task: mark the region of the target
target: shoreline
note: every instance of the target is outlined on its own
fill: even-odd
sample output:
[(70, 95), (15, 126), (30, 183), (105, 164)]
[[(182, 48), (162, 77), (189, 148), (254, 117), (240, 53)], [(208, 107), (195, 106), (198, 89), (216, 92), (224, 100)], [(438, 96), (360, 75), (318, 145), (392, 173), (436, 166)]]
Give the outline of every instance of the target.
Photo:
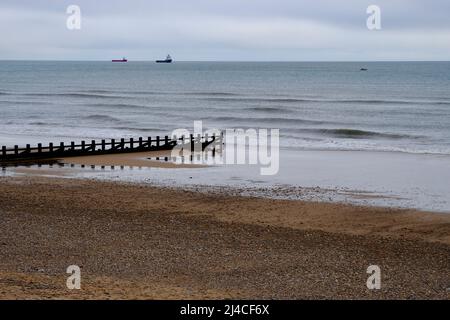
[[(208, 193), (128, 183), (73, 179), (22, 176), (18, 177), (0, 177), (0, 214), (4, 222), (0, 227), (0, 298), (75, 298), (83, 299), (134, 298), (143, 299), (266, 298), (270, 299), (353, 298), (374, 299), (449, 298), (450, 215), (413, 210), (356, 206), (347, 204), (268, 199), (215, 193)], [(83, 274), (82, 290), (78, 292), (65, 289), (65, 268), (72, 264), (81, 265)], [(366, 267), (377, 263), (384, 272), (382, 289), (373, 291), (366, 289)]]
[(209, 165), (188, 161), (174, 161), (169, 150), (132, 153), (75, 157), (52, 159), (54, 163), (30, 164), (2, 168), (4, 175), (27, 175), (84, 179), (90, 178), (102, 181), (121, 181), (147, 185), (151, 183), (160, 186), (175, 186), (188, 190), (205, 189), (266, 198), (325, 202), (397, 209), (407, 209), (450, 214), (450, 203), (448, 179), (450, 179), (450, 171), (446, 170), (448, 166), (448, 157), (426, 157), (427, 166), (423, 167), (422, 156), (371, 152), (354, 152), (314, 151), (295, 153), (285, 151), (279, 172), (274, 176), (260, 176), (259, 166), (243, 165), (245, 166), (215, 164)]
[[(401, 210), (413, 210), (441, 214), (450, 214), (450, 209), (429, 209), (402, 205), (400, 201), (407, 200), (399, 195), (380, 192), (361, 188), (305, 186), (293, 185), (257, 185), (263, 181), (249, 180), (250, 184), (204, 184), (186, 183), (186, 175), (181, 181), (175, 177), (183, 175), (183, 169), (206, 169), (217, 168), (222, 169), (227, 166), (219, 165), (207, 165), (188, 161), (180, 163), (180, 157), (171, 157), (171, 151), (146, 151), (130, 153), (102, 155), (92, 155), (45, 159), (33, 161), (28, 164), (21, 163), (16, 166), (9, 166), (13, 175), (55, 178), (83, 179), (90, 179), (96, 181), (112, 181), (116, 183), (129, 183), (148, 187), (151, 180), (151, 186), (186, 191), (197, 191), (201, 189), (207, 194), (214, 193), (225, 193), (232, 196), (241, 195), (266, 199), (299, 201), (308, 202), (316, 202), (326, 204), (337, 204), (384, 209)], [(151, 170), (142, 175), (144, 179), (137, 178), (130, 175), (134, 168), (145, 170)], [(209, 175), (200, 171), (192, 171), (188, 174), (189, 179), (198, 178)], [(152, 169), (162, 169), (166, 172), (172, 172), (167, 175), (163, 174), (156, 180), (152, 179), (156, 172)], [(99, 172), (118, 172), (117, 179), (110, 179)], [(172, 183), (164, 183), (167, 177), (171, 177)], [(92, 169), (91, 173), (86, 173), (85, 168)], [(221, 174), (217, 170), (215, 174)], [(389, 204), (389, 200), (395, 201)]]
[(73, 158), (65, 158), (61, 160), (60, 165), (52, 166), (47, 169), (40, 167), (26, 166), (22, 165), (15, 167), (13, 175), (5, 175), (4, 177), (14, 177), (18, 178), (31, 177), (41, 178), (83, 180), (102, 183), (103, 182), (110, 183), (172, 190), (176, 192), (196, 192), (207, 195), (214, 195), (221, 194), (231, 197), (253, 198), (280, 201), (291, 201), (322, 204), (327, 205), (340, 205), (373, 209), (400, 211), (416, 211), (431, 214), (450, 215), (450, 211), (444, 210), (425, 210), (420, 208), (389, 205), (379, 205), (368, 202), (367, 204), (355, 202), (354, 200), (368, 201), (375, 199), (391, 199), (402, 200), (401, 197), (382, 194), (372, 191), (356, 190), (345, 188), (339, 188), (331, 189), (316, 187), (284, 186), (260, 187), (254, 187), (247, 185), (216, 185), (190, 184), (174, 185), (157, 181), (148, 182), (128, 180), (123, 178), (115, 179), (108, 179), (98, 176), (87, 176), (79, 175), (80, 171), (90, 167), (94, 170), (117, 170), (126, 171), (134, 168), (143, 169), (195, 169), (209, 167), (205, 165), (191, 164), (178, 164), (160, 160), (136, 160), (140, 161), (148, 161), (148, 163), (139, 166), (116, 164), (114, 158), (104, 166), (103, 156), (99, 156), (98, 160), (90, 161), (91, 165), (85, 165), (83, 161), (69, 161)]

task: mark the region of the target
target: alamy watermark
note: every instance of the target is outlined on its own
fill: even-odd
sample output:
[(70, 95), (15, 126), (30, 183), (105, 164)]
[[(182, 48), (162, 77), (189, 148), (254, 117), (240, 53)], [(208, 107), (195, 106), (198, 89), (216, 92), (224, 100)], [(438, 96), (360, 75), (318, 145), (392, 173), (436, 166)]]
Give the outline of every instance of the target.
[[(212, 165), (216, 164), (225, 165), (260, 165), (260, 175), (276, 175), (279, 170), (279, 140), (280, 134), (278, 129), (226, 129), (222, 131), (217, 129), (210, 129), (203, 131), (203, 126), (202, 121), (194, 121), (194, 131), (192, 132), (187, 129), (177, 129), (172, 132), (171, 137), (173, 140), (180, 141), (172, 150), (171, 157), (177, 159), (190, 157), (197, 164), (201, 164)], [(197, 139), (197, 143), (190, 147), (189, 143), (192, 138)], [(208, 156), (211, 151), (216, 154), (220, 154), (220, 156)], [(188, 144), (184, 143), (185, 139), (190, 137)], [(201, 142), (205, 138), (212, 143)], [(214, 142), (210, 140), (214, 137)]]
[(81, 270), (79, 266), (75, 265), (71, 265), (67, 267), (66, 272), (66, 273), (70, 274), (66, 281), (66, 285), (69, 290), (80, 290), (81, 288)]
[(379, 6), (375, 5), (371, 5), (367, 7), (366, 13), (370, 16), (367, 18), (366, 25), (369, 30), (381, 30), (381, 10)]
[(369, 290), (377, 290), (381, 289), (381, 270), (379, 266), (377, 265), (372, 265), (367, 268), (367, 273), (371, 275), (367, 279), (366, 285)]
[(68, 30), (80, 30), (81, 28), (81, 8), (77, 5), (69, 5), (66, 10), (66, 13), (69, 15), (66, 21), (66, 26)]

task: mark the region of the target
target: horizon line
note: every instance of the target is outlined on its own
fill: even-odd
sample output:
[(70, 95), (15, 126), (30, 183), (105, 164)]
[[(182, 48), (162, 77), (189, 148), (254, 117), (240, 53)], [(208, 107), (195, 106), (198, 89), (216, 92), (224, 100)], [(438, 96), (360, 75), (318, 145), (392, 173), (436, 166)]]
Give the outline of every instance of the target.
[[(406, 60), (394, 59), (388, 59), (384, 60), (174, 60), (174, 63), (180, 62), (183, 63), (191, 63), (212, 62), (223, 63), (221, 62), (229, 63), (227, 62), (244, 63), (302, 63), (300, 62), (308, 63), (331, 62), (331, 63), (342, 62), (342, 63), (347, 62), (351, 63), (352, 62), (450, 62), (450, 60), (412, 60), (404, 59)], [(79, 60), (73, 59), (9, 59), (0, 59), (0, 62), (112, 62), (111, 59), (102, 60), (98, 59), (83, 59)], [(140, 59), (132, 60), (128, 59), (127, 63), (134, 62), (155, 62), (155, 60), (148, 60)]]

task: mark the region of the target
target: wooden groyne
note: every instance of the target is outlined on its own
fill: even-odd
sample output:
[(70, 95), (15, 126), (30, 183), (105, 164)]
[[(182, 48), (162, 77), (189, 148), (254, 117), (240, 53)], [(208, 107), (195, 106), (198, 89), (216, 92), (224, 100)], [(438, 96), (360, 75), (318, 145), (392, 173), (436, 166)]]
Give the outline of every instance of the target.
[(156, 151), (172, 150), (178, 144), (188, 145), (193, 152), (196, 144), (202, 144), (202, 151), (210, 144), (216, 140), (215, 136), (210, 137), (206, 136), (196, 136), (190, 135), (190, 137), (183, 137), (176, 139), (172, 139), (167, 136), (163, 137), (157, 136), (154, 138), (150, 137), (146, 138), (140, 137), (137, 139), (132, 138), (124, 139), (113, 139), (97, 141), (92, 139), (90, 142), (82, 141), (79, 143), (72, 142), (68, 144), (61, 142), (59, 144), (49, 143), (47, 146), (40, 143), (33, 147), (29, 144), (21, 148), (16, 144), (13, 149), (2, 146), (0, 152), (0, 163), (2, 164), (37, 160), (54, 159), (79, 156), (100, 155), (126, 153)]

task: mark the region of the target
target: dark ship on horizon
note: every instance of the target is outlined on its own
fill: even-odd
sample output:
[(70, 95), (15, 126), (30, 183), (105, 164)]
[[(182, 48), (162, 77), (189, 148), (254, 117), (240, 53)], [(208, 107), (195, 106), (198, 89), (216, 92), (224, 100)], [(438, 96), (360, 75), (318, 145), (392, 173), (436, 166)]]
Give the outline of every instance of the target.
[(112, 62), (128, 62), (128, 60), (124, 57), (121, 59), (113, 59)]
[(167, 59), (161, 60), (156, 60), (156, 63), (172, 63), (173, 60), (169, 54), (168, 54), (166, 58)]

